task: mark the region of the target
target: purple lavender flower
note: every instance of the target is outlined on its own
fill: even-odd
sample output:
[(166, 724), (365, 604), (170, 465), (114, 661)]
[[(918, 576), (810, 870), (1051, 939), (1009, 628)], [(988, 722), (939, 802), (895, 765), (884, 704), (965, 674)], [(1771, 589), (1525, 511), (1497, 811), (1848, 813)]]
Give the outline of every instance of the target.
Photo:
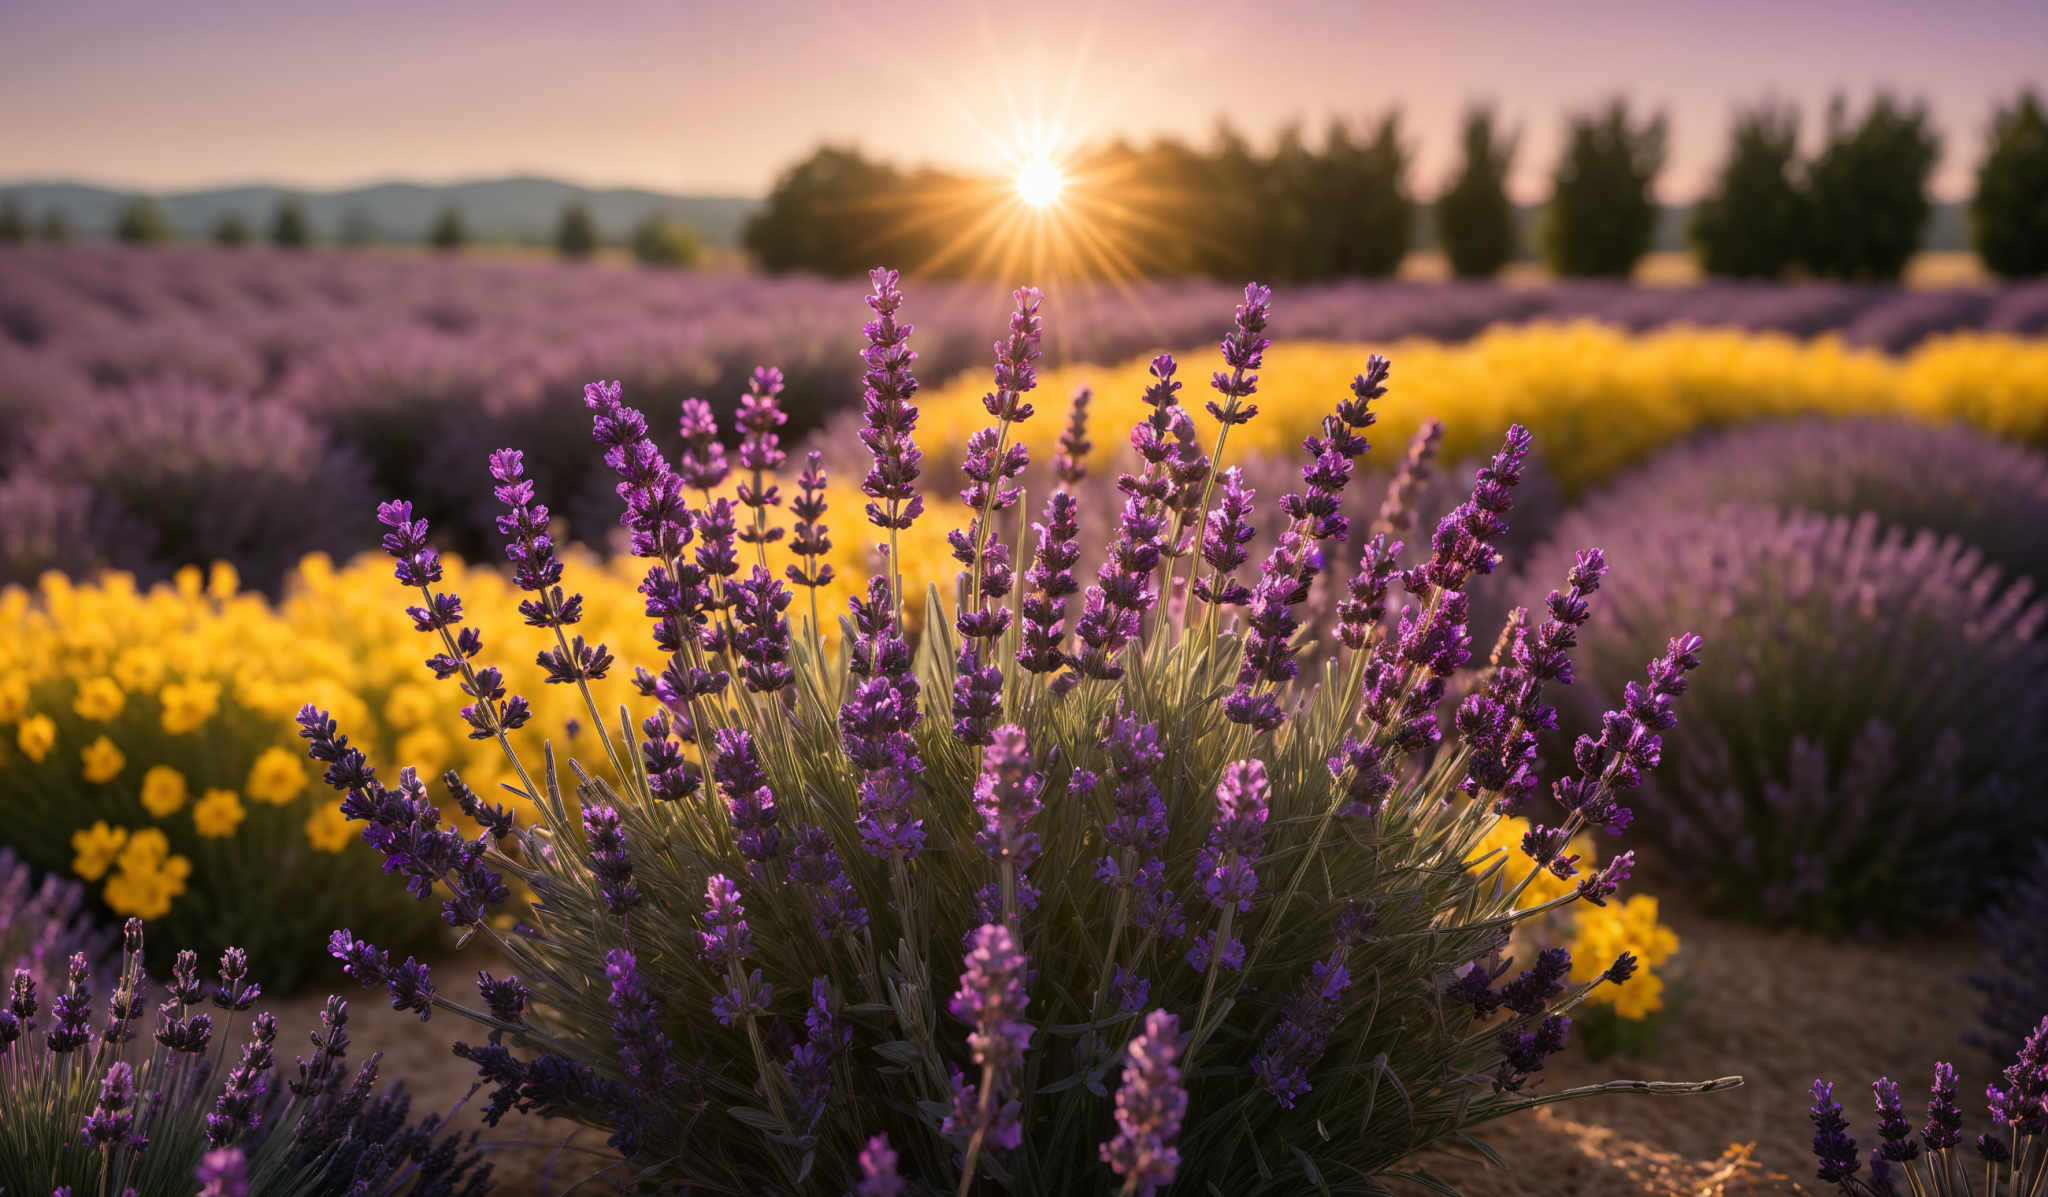
[(721, 970), (744, 961), (753, 952), (753, 940), (738, 887), (729, 879), (721, 875), (715, 875), (707, 881), (706, 898), (705, 931), (701, 933), (703, 958), (712, 968)]
[(682, 486), (708, 494), (724, 482), (730, 470), (724, 447), (720, 442), (717, 419), (709, 405), (700, 398), (692, 397), (682, 401), (678, 427), (683, 444), (674, 467)]
[(1099, 569), (1097, 583), (1089, 587), (1075, 633), (1082, 648), (1074, 660), (1079, 676), (1113, 681), (1124, 674), (1115, 657), (1137, 634), (1142, 615), (1151, 609), (1157, 597), (1150, 580), (1164, 553), (1161, 538), (1165, 523), (1163, 516), (1151, 512), (1135, 494), (1125, 499), (1117, 537), (1109, 557)]
[(1905, 1116), (1897, 1084), (1888, 1078), (1880, 1078), (1873, 1085), (1874, 1102), (1878, 1118), (1878, 1128), (1881, 1144), (1878, 1150), (1882, 1160), (1893, 1163), (1905, 1163), (1916, 1159), (1920, 1153), (1920, 1144), (1912, 1139), (1913, 1129)]
[(960, 984), (948, 1007), (953, 1015), (973, 1027), (967, 1038), (974, 1062), (984, 1070), (979, 1086), (956, 1075), (954, 1108), (942, 1125), (944, 1133), (964, 1138), (979, 1135), (1002, 1149), (1015, 1149), (1022, 1140), (1018, 1103), (1009, 1096), (1014, 1074), (1035, 1032), (1023, 1015), (1029, 1000), (1024, 988), (1029, 962), (1006, 924), (985, 924), (972, 933)]
[(1262, 367), (1262, 354), (1271, 341), (1262, 334), (1270, 317), (1271, 289), (1252, 283), (1246, 285), (1243, 302), (1236, 309), (1233, 327), (1221, 342), (1222, 356), (1232, 371), (1228, 374), (1217, 372), (1212, 377), (1212, 385), (1223, 398), (1222, 404), (1210, 400), (1206, 405), (1209, 412), (1225, 427), (1247, 423), (1257, 415), (1258, 407), (1242, 401), (1256, 392), (1258, 379), (1255, 372)]
[(478, 991), (492, 1017), (504, 1023), (519, 1024), (523, 1022), (531, 991), (515, 976), (497, 978), (487, 971), (480, 970), (478, 974)]
[(828, 508), (825, 493), (827, 474), (819, 451), (808, 452), (806, 468), (799, 478), (799, 494), (790, 505), (795, 519), (790, 551), (802, 559), (802, 566), (793, 564), (786, 567), (786, 575), (792, 584), (813, 589), (829, 584), (833, 579), (835, 572), (831, 563), (819, 560), (833, 547), (823, 520)]
[[(1249, 912), (1258, 891), (1257, 865), (1262, 854), (1264, 829), (1269, 810), (1270, 790), (1264, 762), (1253, 759), (1226, 764), (1216, 791), (1217, 817), (1196, 860), (1196, 875), (1202, 882), (1205, 898), (1219, 911)], [(1237, 938), (1205, 934), (1187, 954), (1191, 967), (1206, 971), (1212, 958), (1232, 970), (1242, 966), (1243, 944)]]
[(103, 1148), (117, 1145), (127, 1137), (134, 1124), (134, 1114), (131, 1109), (135, 1097), (134, 1070), (126, 1061), (117, 1061), (108, 1068), (102, 1080), (98, 1102), (81, 1127), (81, 1133), (95, 1145)]
[(332, 933), (329, 940), (329, 954), (342, 963), (344, 973), (366, 988), (385, 988), (393, 1010), (416, 1012), (423, 1023), (430, 1018), (435, 992), (428, 967), (410, 956), (401, 964), (395, 966), (390, 963), (389, 954), (367, 941), (355, 939), (350, 931), (343, 929)]
[(242, 1151), (234, 1148), (218, 1148), (205, 1153), (196, 1167), (194, 1177), (201, 1186), (199, 1197), (248, 1197), (249, 1189), (246, 1159)]
[(633, 867), (627, 849), (626, 834), (617, 808), (606, 805), (584, 807), (583, 815), (592, 873), (598, 882), (601, 898), (613, 916), (624, 917), (642, 901), (642, 893), (633, 881)]
[(778, 401), (785, 384), (781, 371), (771, 367), (757, 367), (750, 377), (748, 393), (742, 397), (734, 422), (744, 431), (739, 453), (739, 467), (752, 473), (751, 482), (742, 482), (738, 489), (740, 505), (751, 510), (753, 518), (740, 528), (738, 538), (744, 543), (763, 545), (781, 540), (785, 529), (768, 523), (768, 508), (781, 505), (777, 486), (768, 480), (787, 460), (776, 431), (788, 420)]
[(475, 659), (482, 649), (482, 637), (474, 626), (464, 626), (458, 634), (449, 630), (463, 623), (460, 597), (450, 592), (433, 590), (431, 585), (442, 577), (440, 559), (427, 541), (427, 521), (412, 519), (410, 503), (398, 501), (379, 504), (377, 518), (392, 530), (384, 536), (384, 547), (399, 563), (394, 573), (401, 582), (419, 588), (426, 605), (407, 608), (418, 632), (438, 636), (445, 650), (429, 658), (427, 664), (439, 679), (461, 674), (460, 690), (475, 701), (460, 711), (471, 728), (470, 739), (486, 739), (523, 726), (532, 713), (524, 697), (508, 696), (500, 673), (495, 667), (476, 667)]
[(1232, 467), (1220, 475), (1224, 484), (1219, 506), (1209, 512), (1202, 542), (1202, 556), (1213, 572), (1195, 580), (1192, 589), (1195, 596), (1218, 606), (1242, 605), (1252, 598), (1252, 590), (1235, 581), (1232, 575), (1248, 558), (1247, 546), (1255, 534), (1251, 519), (1256, 491), (1245, 485), (1242, 468)]
[(804, 888), (811, 906), (813, 924), (821, 938), (828, 940), (848, 936), (858, 936), (868, 925), (869, 917), (827, 832), (818, 826), (806, 826), (797, 833), (791, 861), (790, 881)]
[(1947, 1151), (1954, 1148), (1960, 1140), (1962, 1112), (1957, 1100), (1958, 1076), (1952, 1064), (1938, 1061), (1935, 1067), (1926, 1123), (1921, 1131), (1923, 1144), (1929, 1154)]
[(855, 1190), (855, 1197), (903, 1197), (905, 1186), (898, 1170), (899, 1164), (897, 1153), (891, 1149), (886, 1134), (877, 1134), (868, 1140), (858, 1157), (862, 1178)]
[(71, 957), (67, 967), (68, 984), (65, 992), (57, 997), (52, 1004), (52, 1012), (55, 1022), (46, 1038), (47, 1048), (54, 1054), (67, 1054), (90, 1042), (91, 992), (89, 986), (88, 962), (81, 952)]
[(793, 598), (787, 589), (763, 567), (756, 565), (749, 576), (731, 586), (738, 650), (741, 657), (740, 675), (745, 686), (757, 693), (774, 694), (794, 683), (795, 671), (786, 663), (790, 648), (789, 625), (783, 614)]
[(269, 1090), (269, 1075), (274, 1062), (275, 1018), (266, 1011), (255, 1016), (249, 1041), (242, 1047), (238, 1064), (229, 1074), (224, 1087), (206, 1121), (206, 1134), (209, 1145), (216, 1149), (231, 1146), (255, 1124), (259, 1102)]
[(1176, 1016), (1161, 1009), (1146, 1015), (1143, 1031), (1130, 1042), (1115, 1105), (1116, 1134), (1100, 1148), (1101, 1157), (1117, 1175), (1133, 1179), (1133, 1192), (1146, 1197), (1174, 1181), (1180, 1161), (1177, 1141), (1189, 1102), (1179, 1068), (1179, 1025)]
[(1080, 558), (1078, 504), (1072, 494), (1062, 488), (1047, 498), (1042, 521), (1033, 525), (1038, 538), (1037, 556), (1025, 579), (1032, 589), (1022, 602), (1022, 634), (1017, 660), (1024, 669), (1038, 674), (1058, 672), (1071, 661), (1063, 646), (1068, 598), (1080, 589), (1072, 568)]
[(713, 775), (726, 797), (736, 844), (742, 856), (757, 865), (765, 865), (784, 854), (784, 845), (777, 827), (781, 814), (758, 759), (751, 734), (739, 728), (719, 728), (714, 734), (715, 755), (712, 766)]
[(521, 601), (520, 612), (530, 626), (549, 628), (573, 625), (581, 619), (581, 595), (565, 597), (559, 584), (564, 571), (548, 531), (549, 509), (535, 501), (534, 482), (524, 476), (524, 456), (519, 450), (507, 448), (491, 453), (490, 464), (494, 497), (508, 512), (495, 518), (500, 534), (507, 538), (506, 556), (513, 564), (513, 579), (518, 588), (540, 597)]
[(1340, 642), (1355, 652), (1366, 649), (1386, 610), (1386, 597), (1404, 543), (1391, 539), (1384, 533), (1376, 533), (1363, 545), (1357, 572), (1348, 584), (1348, 597), (1339, 603), (1337, 636)]
[(871, 500), (865, 510), (871, 523), (884, 530), (907, 529), (924, 509), (915, 485), (923, 460), (913, 438), (918, 412), (912, 400), (919, 386), (910, 369), (917, 356), (907, 345), (915, 325), (897, 322), (896, 315), (902, 303), (897, 271), (879, 268), (869, 272), (873, 293), (865, 300), (876, 316), (863, 327), (868, 343), (861, 353), (865, 365), (863, 403), (865, 424), (859, 436), (873, 456), (873, 464), (861, 487)]
[(1093, 447), (1087, 436), (1088, 409), (1092, 399), (1092, 390), (1085, 385), (1076, 388), (1072, 399), (1067, 423), (1059, 440), (1057, 449), (1050, 463), (1053, 474), (1065, 487), (1077, 486), (1085, 479), (1087, 472), (1086, 460)]
[(1408, 449), (1387, 492), (1373, 526), (1374, 533), (1400, 534), (1408, 531), (1415, 524), (1417, 503), (1429, 474), (1429, 464), (1435, 456), (1444, 431), (1444, 424), (1439, 420), (1432, 418), (1423, 420), (1411, 438)]
[(865, 848), (877, 857), (914, 859), (926, 843), (921, 819), (912, 816), (916, 779), (924, 770), (911, 733), (919, 719), (919, 686), (913, 672), (910, 651), (895, 622), (888, 578), (878, 575), (870, 579), (867, 601), (850, 600), (857, 635), (849, 653), (849, 670), (855, 682), (840, 715), (841, 742), (849, 762), (863, 773), (857, 824)]
[(1817, 1079), (1809, 1090), (1814, 1100), (1808, 1114), (1815, 1129), (1812, 1145), (1818, 1165), (1818, 1179), (1830, 1183), (1843, 1183), (1859, 1171), (1861, 1164), (1854, 1139), (1848, 1132), (1848, 1125), (1842, 1114), (1842, 1106), (1832, 1099), (1832, 1084)]
[[(1040, 796), (1045, 782), (1044, 773), (1033, 771), (1029, 747), (1022, 727), (1006, 725), (996, 730), (983, 754), (982, 769), (976, 782), (974, 801), (981, 823), (975, 842), (991, 860), (1008, 869), (1016, 889), (1015, 901), (1020, 910), (1034, 908), (1038, 892), (1024, 875), (1040, 851), (1040, 836), (1028, 827), (1041, 808)], [(1010, 911), (984, 911), (989, 919), (1009, 916)]]
[(623, 403), (620, 383), (591, 382), (585, 386), (584, 403), (593, 413), (593, 436), (604, 449), (604, 462), (620, 479), (615, 489), (626, 506), (619, 522), (631, 531), (632, 549), (636, 556), (672, 562), (689, 539), (689, 525), (682, 495), (683, 483), (648, 436), (645, 416)]
[(635, 1154), (659, 1125), (662, 1106), (658, 1098), (679, 1084), (672, 1041), (661, 1028), (660, 1008), (641, 976), (635, 955), (624, 948), (611, 950), (604, 959), (610, 986), (611, 1025), (621, 1069), (638, 1096), (618, 1104), (613, 1113), (616, 1129), (615, 1144), (624, 1154)]
[(814, 1130), (825, 1113), (830, 1094), (833, 1064), (851, 1048), (852, 1029), (840, 1014), (829, 985), (823, 977), (813, 978), (811, 1002), (804, 1013), (805, 1039), (794, 1047), (783, 1070), (797, 1096), (805, 1128)]
[(1306, 1075), (1323, 1056), (1342, 1015), (1342, 997), (1352, 981), (1343, 961), (1343, 948), (1329, 959), (1317, 962), (1304, 986), (1283, 1004), (1281, 1021), (1266, 1035), (1253, 1062), (1253, 1074), (1283, 1108), (1292, 1109), (1299, 1098), (1313, 1089)]

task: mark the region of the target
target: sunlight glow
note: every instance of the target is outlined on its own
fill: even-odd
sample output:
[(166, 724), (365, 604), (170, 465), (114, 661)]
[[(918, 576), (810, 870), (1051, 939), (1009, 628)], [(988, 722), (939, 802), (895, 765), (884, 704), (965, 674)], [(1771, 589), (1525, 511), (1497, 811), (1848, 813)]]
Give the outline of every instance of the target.
[(1018, 197), (1026, 204), (1036, 208), (1049, 207), (1059, 200), (1066, 182), (1060, 167), (1048, 157), (1035, 157), (1023, 163), (1017, 172), (1014, 184)]

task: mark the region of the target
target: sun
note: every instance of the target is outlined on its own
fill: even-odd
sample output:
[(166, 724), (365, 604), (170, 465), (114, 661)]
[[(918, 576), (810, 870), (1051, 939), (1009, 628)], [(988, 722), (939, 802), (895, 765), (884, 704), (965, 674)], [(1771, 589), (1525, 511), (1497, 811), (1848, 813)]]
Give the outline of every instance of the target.
[(1057, 163), (1048, 157), (1038, 156), (1025, 161), (1017, 170), (1014, 181), (1015, 192), (1022, 202), (1034, 208), (1047, 208), (1058, 202), (1066, 182), (1064, 175)]

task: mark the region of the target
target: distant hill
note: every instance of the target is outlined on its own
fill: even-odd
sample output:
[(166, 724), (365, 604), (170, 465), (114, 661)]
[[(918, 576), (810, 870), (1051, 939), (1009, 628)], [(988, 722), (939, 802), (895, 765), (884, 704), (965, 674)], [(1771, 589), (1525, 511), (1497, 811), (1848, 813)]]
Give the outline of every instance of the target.
[[(514, 177), (443, 185), (391, 182), (333, 191), (304, 191), (264, 184), (154, 194), (167, 219), (180, 238), (205, 238), (223, 215), (237, 211), (259, 238), (267, 231), (273, 211), (284, 196), (296, 194), (302, 200), (318, 241), (337, 242), (351, 225), (377, 243), (422, 242), (433, 220), (447, 205), (459, 208), (471, 239), (478, 242), (551, 243), (562, 209), (573, 200), (586, 204), (603, 241), (623, 244), (633, 227), (650, 213), (661, 213), (689, 223), (712, 245), (737, 245), (743, 224), (759, 200), (744, 196), (671, 194), (632, 188), (595, 189), (541, 177)], [(82, 236), (108, 236), (121, 207), (138, 192), (70, 182), (0, 183), (0, 195), (13, 196), (36, 221), (52, 208), (58, 209)]]

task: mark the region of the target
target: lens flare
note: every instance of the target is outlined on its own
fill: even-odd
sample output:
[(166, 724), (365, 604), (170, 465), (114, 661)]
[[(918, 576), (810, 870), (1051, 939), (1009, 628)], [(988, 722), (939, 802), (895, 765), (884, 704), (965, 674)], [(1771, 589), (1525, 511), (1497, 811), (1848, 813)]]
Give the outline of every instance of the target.
[(1063, 172), (1051, 158), (1039, 157), (1025, 162), (1017, 171), (1014, 183), (1016, 193), (1025, 204), (1037, 208), (1047, 208), (1059, 201), (1066, 182)]

